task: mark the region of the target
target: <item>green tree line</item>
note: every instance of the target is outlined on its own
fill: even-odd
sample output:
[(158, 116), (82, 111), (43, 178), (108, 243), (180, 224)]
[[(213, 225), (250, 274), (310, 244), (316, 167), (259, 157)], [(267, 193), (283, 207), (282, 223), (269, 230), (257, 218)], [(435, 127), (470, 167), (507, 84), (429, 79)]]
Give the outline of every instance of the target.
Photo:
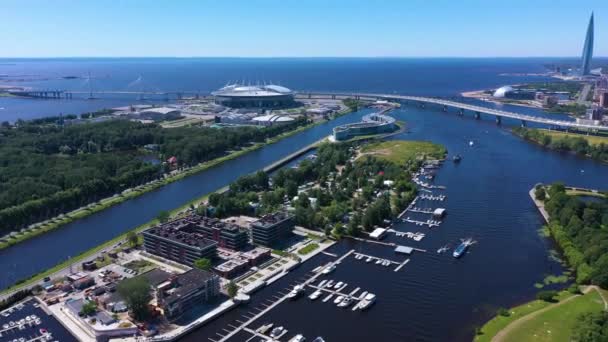
[(573, 137), (567, 136), (556, 138), (544, 133), (541, 130), (517, 127), (512, 130), (517, 134), (528, 140), (533, 141), (553, 150), (573, 152), (579, 155), (586, 156), (598, 160), (608, 162), (608, 144), (603, 144), (591, 145), (584, 137)]
[[(162, 161), (172, 156), (177, 158), (179, 167), (187, 167), (225, 155), (231, 150), (240, 148), (252, 143), (261, 142), (306, 123), (305, 118), (286, 125), (262, 128), (254, 127), (217, 128), (203, 127), (184, 127), (165, 129), (155, 124), (145, 124), (123, 120), (114, 120), (105, 122), (64, 125), (63, 118), (47, 118), (34, 121), (20, 121), (14, 126), (6, 124), (0, 125), (0, 233), (7, 233), (94, 202), (132, 187), (160, 178), (169, 170), (159, 163), (150, 163), (143, 157), (151, 155)], [(159, 147), (157, 152), (146, 151), (143, 146), (155, 144)]]

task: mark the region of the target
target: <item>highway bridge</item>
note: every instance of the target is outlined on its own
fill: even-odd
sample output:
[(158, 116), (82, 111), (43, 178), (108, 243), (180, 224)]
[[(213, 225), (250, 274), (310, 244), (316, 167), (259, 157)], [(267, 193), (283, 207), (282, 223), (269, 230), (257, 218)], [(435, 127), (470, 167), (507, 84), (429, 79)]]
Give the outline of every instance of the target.
[[(608, 126), (602, 126), (585, 123), (578, 123), (574, 121), (558, 120), (529, 115), (464, 103), (452, 100), (433, 97), (411, 96), (406, 95), (371, 93), (348, 93), (320, 92), (307, 92), (303, 91), (296, 94), (298, 98), (340, 99), (351, 98), (363, 100), (383, 100), (403, 102), (413, 102), (423, 107), (427, 104), (440, 105), (445, 112), (449, 107), (459, 109), (458, 114), (463, 116), (465, 111), (470, 111), (475, 113), (475, 118), (480, 120), (481, 114), (485, 114), (494, 116), (497, 123), (501, 123), (502, 118), (507, 118), (517, 120), (524, 126), (529, 122), (533, 122), (551, 126), (569, 129), (574, 129), (591, 132), (608, 131)], [(162, 95), (167, 101), (171, 95), (178, 99), (182, 99), (184, 95), (191, 96), (197, 99), (209, 97), (202, 95), (197, 91), (74, 91), (52, 90), (23, 90), (21, 91), (10, 92), (15, 95), (30, 97), (55, 98), (72, 98), (72, 94), (89, 94), (90, 98), (96, 95), (110, 94), (119, 95), (119, 94), (144, 96), (149, 95)]]
[(362, 100), (382, 100), (402, 102), (413, 102), (423, 107), (428, 104), (440, 105), (445, 112), (449, 107), (459, 109), (459, 115), (463, 115), (467, 110), (475, 113), (475, 117), (479, 119), (482, 113), (494, 116), (497, 123), (501, 123), (501, 119), (504, 118), (519, 120), (524, 127), (527, 122), (532, 122), (564, 128), (574, 129), (593, 132), (604, 131), (608, 131), (608, 126), (604, 126), (580, 123), (573, 121), (558, 120), (523, 114), (469, 104), (451, 100), (431, 97), (412, 96), (391, 94), (355, 93), (298, 93), (299, 98), (324, 98), (339, 99), (352, 98)]

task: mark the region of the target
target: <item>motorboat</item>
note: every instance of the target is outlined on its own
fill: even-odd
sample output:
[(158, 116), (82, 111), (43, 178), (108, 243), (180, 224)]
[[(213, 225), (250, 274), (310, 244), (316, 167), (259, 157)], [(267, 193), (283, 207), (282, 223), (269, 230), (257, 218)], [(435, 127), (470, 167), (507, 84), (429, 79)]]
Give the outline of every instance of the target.
[(344, 298), (344, 296), (340, 295), (334, 299), (334, 304), (337, 304), (341, 302)]
[(318, 285), (318, 287), (324, 287), (327, 282), (327, 280), (322, 280)]
[(273, 327), (274, 324), (273, 323), (270, 323), (263, 325), (259, 327), (256, 331), (257, 332), (261, 334), (264, 334)]
[(329, 280), (326, 285), (327, 288), (331, 288), (334, 284), (334, 281), (333, 280)]
[(309, 297), (309, 299), (314, 300), (318, 299), (321, 296), (322, 292), (321, 290), (316, 290), (316, 291), (312, 293)]
[(282, 326), (274, 328), (271, 332), (270, 335), (271, 338), (275, 339), (281, 336), (288, 331)]
[(301, 334), (299, 334), (295, 336), (288, 341), (290, 342), (304, 342), (306, 340), (304, 336)]
[(334, 264), (333, 264), (329, 266), (322, 270), (324, 271), (320, 272), (323, 274), (328, 274), (332, 272), (336, 269), (336, 265)]
[(382, 262), (382, 261), (383, 260), (378, 258), (375, 263), (376, 264), (378, 265), (379, 264)]
[(289, 293), (288, 292), (287, 298), (292, 299), (296, 299), (300, 294), (304, 292), (304, 286), (302, 285), (296, 285), (293, 290)]
[(366, 263), (370, 263), (372, 261), (372, 257), (368, 257), (366, 260)]
[(352, 302), (352, 300), (351, 298), (347, 296), (336, 306), (343, 308), (349, 307)]
[(372, 293), (368, 293), (361, 301), (359, 304), (359, 308), (362, 310), (364, 310), (368, 308), (374, 303), (376, 299), (376, 295)]
[(316, 337), (312, 342), (325, 342), (325, 340), (323, 338), (319, 336), (320, 337)]
[(339, 282), (335, 284), (333, 288), (336, 289), (338, 289), (343, 286), (344, 283), (340, 281)]

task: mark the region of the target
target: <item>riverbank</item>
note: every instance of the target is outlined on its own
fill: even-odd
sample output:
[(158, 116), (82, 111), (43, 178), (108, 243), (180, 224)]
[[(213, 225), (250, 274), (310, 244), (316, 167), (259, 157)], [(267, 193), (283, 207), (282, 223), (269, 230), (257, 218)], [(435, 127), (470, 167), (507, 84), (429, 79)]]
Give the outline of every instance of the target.
[(569, 341), (574, 326), (579, 315), (588, 312), (597, 312), (605, 309), (607, 305), (606, 300), (600, 289), (594, 286), (588, 286), (582, 290), (582, 293), (575, 294), (567, 291), (558, 292), (555, 302), (548, 302), (537, 299), (504, 311), (507, 315), (498, 315), (483, 326), (473, 340), (481, 342), (518, 341), (535, 341), (539, 340), (562, 341)]
[(519, 127), (511, 128), (511, 133), (527, 141), (557, 152), (568, 152), (600, 162), (604, 163), (608, 163), (608, 137), (600, 136), (594, 136), (565, 132), (550, 131), (543, 129)]
[[(38, 236), (59, 228), (65, 225), (99, 212), (111, 207), (140, 196), (146, 193), (160, 188), (166, 185), (209, 169), (222, 163), (239, 157), (243, 155), (279, 141), (285, 138), (289, 137), (323, 123), (327, 120), (323, 120), (305, 125), (268, 139), (263, 143), (257, 143), (232, 152), (222, 157), (217, 158), (180, 171), (142, 185), (126, 190), (121, 193), (108, 198), (103, 199), (97, 202), (45, 221), (33, 225), (18, 232), (15, 232), (4, 238), (6, 242), (0, 242), (0, 250), (10, 247), (24, 241)], [(341, 113), (342, 116), (347, 113)]]
[[(117, 248), (127, 239), (127, 235), (131, 232), (137, 233), (146, 229), (159, 223), (158, 219), (153, 219), (132, 229), (124, 232), (116, 237), (75, 256), (44, 271), (34, 275), (11, 286), (0, 292), (0, 297), (6, 297), (18, 291), (30, 288), (45, 277), (49, 277), (53, 278), (70, 269), (70, 266), (76, 266), (81, 262), (95, 259), (98, 256), (115, 248)], [(170, 216), (174, 217), (182, 214), (197, 204), (206, 200), (211, 193), (222, 192), (227, 190), (229, 186), (226, 186), (193, 199), (174, 209), (169, 212)], [(256, 149), (279, 141), (290, 136), (327, 121), (322, 121), (314, 123), (276, 137), (257, 147)], [(220, 163), (237, 157), (245, 153), (239, 150), (242, 153), (204, 167), (207, 169)], [(294, 158), (298, 156), (298, 151), (278, 161), (283, 163), (289, 158)], [(313, 143), (310, 145), (318, 145), (321, 140)], [(181, 174), (180, 179), (187, 175)], [(278, 162), (270, 164), (271, 167)], [(262, 169), (267, 170), (268, 166)]]

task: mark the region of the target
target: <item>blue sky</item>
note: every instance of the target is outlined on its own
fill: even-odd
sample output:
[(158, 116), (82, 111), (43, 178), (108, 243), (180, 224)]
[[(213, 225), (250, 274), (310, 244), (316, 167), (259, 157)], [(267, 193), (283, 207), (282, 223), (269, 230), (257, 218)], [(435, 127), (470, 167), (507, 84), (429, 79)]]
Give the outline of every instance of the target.
[(212, 1), (179, 0), (173, 1), (137, 0), (1, 0), (0, 5), (1, 57), (174, 56), (178, 57), (213, 56), (257, 57), (374, 56), (409, 57), (430, 56), (437, 57), (578, 56), (581, 52), (586, 27), (591, 11), (595, 11), (595, 56), (608, 56), (608, 1), (563, 0), (383, 0), (224, 0)]

